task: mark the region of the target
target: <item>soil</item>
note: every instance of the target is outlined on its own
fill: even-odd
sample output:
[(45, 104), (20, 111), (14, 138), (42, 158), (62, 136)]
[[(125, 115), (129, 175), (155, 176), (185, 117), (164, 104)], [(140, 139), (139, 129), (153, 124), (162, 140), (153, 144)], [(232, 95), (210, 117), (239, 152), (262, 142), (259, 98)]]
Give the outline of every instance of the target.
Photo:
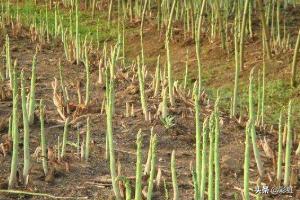
[[(171, 109), (170, 114), (175, 117), (175, 126), (167, 130), (162, 124), (161, 120), (154, 117), (161, 100), (153, 97), (153, 92), (150, 85), (152, 79), (148, 76), (146, 82), (146, 91), (148, 98), (148, 102), (152, 118), (151, 122), (145, 122), (142, 113), (138, 90), (138, 81), (136, 77), (132, 80), (133, 73), (132, 68), (117, 67), (115, 113), (113, 121), (113, 130), (117, 157), (121, 175), (135, 177), (136, 145), (136, 134), (141, 128), (143, 135), (143, 163), (146, 163), (151, 126), (158, 137), (158, 166), (162, 172), (162, 180), (165, 178), (170, 197), (172, 197), (172, 186), (170, 170), (170, 159), (172, 150), (176, 150), (176, 167), (180, 193), (180, 199), (193, 199), (193, 186), (190, 165), (194, 166), (195, 154), (195, 129), (193, 108), (190, 102), (191, 97), (186, 94), (182, 97), (176, 95), (176, 104)], [(63, 160), (59, 161), (53, 156), (49, 160), (50, 176), (44, 177), (40, 156), (32, 159), (32, 166), (28, 185), (25, 189), (21, 182), (16, 189), (44, 193), (57, 196), (86, 197), (90, 199), (113, 199), (113, 194), (110, 182), (109, 162), (105, 159), (105, 147), (106, 115), (100, 111), (106, 87), (97, 83), (98, 77), (98, 65), (92, 65), (91, 73), (92, 81), (91, 104), (70, 117), (74, 120), (70, 128), (68, 141), (76, 143), (78, 131), (84, 137), (86, 126), (86, 115), (91, 117), (92, 148), (89, 162), (81, 161), (76, 147), (68, 144), (66, 156)], [(44, 99), (46, 106), (46, 136), (48, 144), (48, 154), (55, 152), (58, 136), (62, 139), (63, 129), (63, 123), (60, 118), (53, 103), (51, 83), (55, 77), (59, 79), (58, 63), (61, 59), (65, 81), (70, 97), (70, 101), (76, 108), (81, 107), (78, 103), (76, 89), (77, 80), (84, 83), (85, 77), (84, 67), (82, 63), (78, 65), (66, 61), (62, 45), (59, 41), (53, 40), (48, 44), (41, 44), (35, 41), (31, 41), (30, 32), (24, 28), (16, 37), (12, 35), (11, 29), (6, 27), (10, 38), (12, 59), (18, 59), (17, 70), (24, 69), (28, 88), (30, 82), (31, 66), (33, 56), (38, 46), (37, 61), (37, 82), (36, 89), (37, 99)], [(245, 130), (245, 118), (241, 122), (229, 118), (227, 113), (221, 113), (220, 158), (221, 176), (220, 181), (221, 199), (234, 199), (236, 194), (237, 199), (242, 199), (244, 150)], [(8, 131), (7, 120), (12, 108), (12, 102), (9, 98), (0, 102), (0, 115), (2, 123), (0, 134), (1, 138), (0, 143), (5, 143)], [(274, 183), (275, 178), (274, 167), (274, 160), (268, 157), (262, 147), (262, 143), (258, 140), (265, 168), (268, 173), (261, 181), (271, 187)], [(11, 151), (6, 156), (0, 155), (0, 189), (7, 189), (7, 181), (10, 171)], [(158, 55), (159, 49), (163, 52), (163, 45), (153, 45), (153, 41), (159, 40), (158, 35), (152, 34), (150, 25), (144, 39), (147, 54)], [(39, 113), (37, 110), (35, 123), (30, 128), (30, 150), (32, 155), (39, 145), (40, 137)], [(184, 64), (181, 58), (185, 57), (186, 48), (177, 48), (182, 45), (193, 47), (188, 41), (183, 42), (179, 41), (173, 44), (172, 48), (177, 50), (178, 55), (173, 56), (174, 71), (180, 73), (178, 67)], [(277, 134), (276, 130), (266, 131), (257, 130), (258, 139), (266, 139), (273, 153), (277, 152)], [(220, 56), (225, 59), (226, 54), (214, 48), (216, 44), (212, 44), (208, 54), (203, 60), (206, 66), (212, 66), (213, 72), (219, 71), (220, 63), (210, 65), (209, 62)], [(255, 161), (251, 150), (250, 183), (253, 195), (258, 176)], [(201, 120), (208, 116), (214, 107), (204, 94), (202, 98), (201, 111)], [(300, 199), (300, 186), (298, 181), (294, 187), (292, 196), (273, 196), (265, 195), (266, 199)], [(23, 195), (7, 195), (0, 193), (0, 199), (48, 199), (46, 198)], [(125, 102), (133, 103), (135, 110), (135, 117), (125, 117)], [(154, 199), (164, 199), (164, 189), (162, 184), (153, 190), (155, 191)], [(299, 178), (299, 159), (293, 158), (293, 177)], [(252, 55), (246, 64), (248, 70), (251, 62), (257, 63), (259, 55), (247, 51), (246, 55)], [(132, 52), (127, 52), (133, 56), (137, 49), (133, 46), (137, 36), (129, 38), (128, 47)], [(19, 173), (22, 174), (22, 153), (20, 148), (20, 158)], [(1, 48), (3, 48), (5, 34), (1, 31)], [(257, 41), (247, 45), (254, 45), (250, 49), (256, 49), (259, 45)], [(22, 147), (22, 127), (20, 127), (21, 138), (19, 147)], [(213, 83), (217, 86), (225, 83), (220, 81)], [(83, 85), (81, 94), (85, 94)], [(132, 179), (132, 187), (134, 187), (134, 179)], [(148, 52), (150, 45), (153, 50)], [(232, 81), (232, 76), (227, 78)]]

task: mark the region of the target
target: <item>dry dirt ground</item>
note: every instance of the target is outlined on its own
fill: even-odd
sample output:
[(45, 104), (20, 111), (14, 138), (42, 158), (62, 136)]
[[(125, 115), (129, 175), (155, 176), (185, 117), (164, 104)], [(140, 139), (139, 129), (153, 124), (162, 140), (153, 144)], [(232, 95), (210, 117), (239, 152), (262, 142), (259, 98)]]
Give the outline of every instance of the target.
[[(143, 133), (143, 163), (146, 162), (151, 126), (158, 137), (158, 166), (162, 172), (162, 177), (166, 180), (170, 195), (172, 198), (172, 187), (170, 175), (170, 159), (172, 150), (176, 150), (177, 171), (180, 193), (180, 199), (193, 199), (193, 193), (192, 178), (190, 170), (190, 162), (194, 163), (195, 157), (195, 129), (193, 109), (190, 96), (176, 96), (176, 105), (171, 108), (170, 114), (175, 117), (176, 125), (167, 131), (159, 119), (152, 118), (151, 122), (144, 122), (139, 100), (138, 79), (131, 80), (133, 75), (132, 68), (125, 69), (117, 67), (115, 114), (113, 122), (114, 138), (118, 163), (121, 169), (121, 174), (133, 178), (135, 174), (135, 164), (136, 134), (140, 128)], [(84, 136), (87, 115), (91, 116), (92, 149), (90, 158), (88, 162), (81, 161), (76, 148), (68, 144), (66, 158), (60, 162), (53, 158), (49, 163), (52, 172), (49, 176), (44, 177), (41, 163), (36, 158), (32, 158), (33, 163), (28, 187), (25, 189), (20, 182), (18, 189), (46, 193), (58, 196), (89, 197), (87, 199), (113, 199), (111, 186), (109, 182), (109, 165), (105, 158), (105, 145), (106, 115), (100, 112), (105, 88), (97, 83), (98, 65), (92, 65), (92, 100), (90, 105), (80, 113), (76, 121), (71, 125), (68, 140), (76, 143), (78, 131)], [(85, 74), (83, 64), (76, 65), (65, 61), (63, 48), (60, 42), (52, 40), (50, 44), (41, 45), (30, 40), (29, 32), (24, 29), (16, 36), (12, 36), (10, 29), (7, 29), (11, 39), (11, 50), (12, 58), (18, 60), (17, 70), (25, 69), (28, 87), (29, 85), (32, 59), (37, 45), (39, 47), (37, 58), (37, 99), (44, 99), (46, 104), (46, 136), (50, 152), (55, 152), (58, 135), (62, 139), (63, 129), (63, 124), (58, 121), (59, 117), (52, 100), (52, 91), (51, 83), (55, 77), (59, 78), (58, 69), (58, 62), (61, 58), (65, 80), (72, 104), (77, 105), (76, 85), (78, 80), (84, 81)], [(220, 151), (221, 181), (220, 185), (221, 193), (221, 199), (234, 199), (235, 193), (238, 199), (242, 199), (240, 190), (243, 186), (244, 136), (245, 119), (241, 123), (229, 118), (226, 113), (221, 113)], [(0, 143), (4, 143), (8, 131), (7, 120), (12, 108), (11, 98), (0, 101), (1, 133)], [(0, 188), (6, 190), (10, 167), (11, 156), (9, 152), (6, 158), (0, 153)], [(37, 110), (35, 123), (30, 129), (30, 148), (32, 155), (40, 143), (39, 113)], [(271, 186), (275, 184), (269, 180), (274, 178), (274, 169), (273, 160), (266, 157), (260, 144), (264, 165), (269, 174), (261, 181)], [(156, 112), (160, 99), (152, 97), (153, 92), (150, 88), (151, 79), (148, 75), (146, 91), (150, 111), (153, 117)], [(261, 132), (258, 129), (258, 138), (266, 138), (270, 147), (276, 152), (276, 132), (265, 131)], [(203, 95), (201, 109), (202, 119), (209, 115), (214, 106)], [(298, 181), (294, 188), (294, 193), (292, 197), (284, 196), (264, 196), (268, 199), (300, 199), (300, 186)], [(250, 169), (251, 186), (254, 190), (258, 176), (254, 159), (252, 154)], [(125, 117), (125, 102), (133, 103), (136, 111), (134, 117)], [(40, 197), (6, 195), (0, 193), (0, 199), (43, 199)], [(162, 184), (159, 188), (155, 188), (155, 199), (163, 199), (164, 191)], [(5, 35), (2, 30), (0, 42), (1, 48), (3, 47)], [(22, 155), (20, 151), (20, 174), (22, 169)], [(298, 178), (299, 171), (293, 170), (294, 177)], [(85, 94), (83, 85), (81, 94)], [(22, 138), (22, 127), (20, 127), (20, 134)], [(134, 178), (131, 185), (134, 186)], [(147, 41), (147, 34), (144, 40)], [(22, 139), (20, 144), (22, 148)]]

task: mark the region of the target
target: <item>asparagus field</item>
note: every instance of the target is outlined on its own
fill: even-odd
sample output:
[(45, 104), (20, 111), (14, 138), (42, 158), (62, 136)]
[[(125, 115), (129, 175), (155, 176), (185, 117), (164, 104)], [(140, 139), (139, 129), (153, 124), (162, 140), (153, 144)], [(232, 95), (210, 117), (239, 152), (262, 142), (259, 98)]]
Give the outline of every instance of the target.
[(300, 76), (298, 70), (300, 66), (300, 0), (38, 0), (0, 0), (0, 200), (24, 199), (37, 200), (45, 199), (138, 200), (253, 200), (300, 200)]

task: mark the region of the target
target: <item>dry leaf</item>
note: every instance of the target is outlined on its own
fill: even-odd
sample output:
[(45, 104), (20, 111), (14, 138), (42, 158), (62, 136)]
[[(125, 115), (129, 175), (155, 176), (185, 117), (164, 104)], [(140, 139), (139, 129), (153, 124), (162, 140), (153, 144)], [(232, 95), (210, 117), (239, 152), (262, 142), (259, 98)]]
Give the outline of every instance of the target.
[(264, 136), (264, 140), (262, 142), (262, 146), (265, 153), (268, 158), (272, 158), (273, 160), (274, 156), (274, 153), (272, 149), (270, 147), (265, 137)]

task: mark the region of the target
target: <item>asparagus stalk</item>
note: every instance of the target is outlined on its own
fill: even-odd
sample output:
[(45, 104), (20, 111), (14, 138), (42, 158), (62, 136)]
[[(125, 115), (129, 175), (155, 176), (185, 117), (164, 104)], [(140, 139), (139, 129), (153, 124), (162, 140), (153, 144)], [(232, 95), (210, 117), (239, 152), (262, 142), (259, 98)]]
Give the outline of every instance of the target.
[(75, 27), (76, 31), (75, 35), (76, 39), (75, 37), (75, 41), (76, 49), (75, 47), (76, 53), (76, 62), (78, 66), (80, 59), (80, 43), (79, 28), (79, 16), (78, 7), (79, 5), (78, 0), (74, 0), (76, 1), (75, 4), (75, 14), (76, 12), (75, 20), (75, 24), (76, 22)]
[(148, 111), (146, 99), (144, 87), (145, 87), (145, 77), (143, 76), (142, 67), (141, 68), (139, 57), (138, 58), (137, 62), (138, 68), (138, 77), (139, 81), (140, 95), (142, 107), (143, 112), (146, 122), (148, 118)]
[(218, 106), (220, 97), (218, 96), (216, 101), (215, 104), (215, 111), (214, 109), (215, 115), (215, 133), (214, 138), (215, 136), (214, 151), (214, 155), (215, 173), (215, 192), (214, 197), (215, 195), (215, 200), (219, 200), (220, 198), (220, 187), (219, 189), (220, 181), (220, 172), (219, 155), (219, 137), (220, 133), (219, 114), (219, 110)]
[(194, 187), (194, 199), (196, 200), (200, 200), (200, 194), (197, 178), (196, 171), (194, 170), (192, 170), (192, 175)]
[(250, 158), (250, 132), (252, 128), (253, 124), (250, 120), (247, 124), (246, 131), (245, 148), (245, 152), (244, 169), (244, 199), (246, 200), (250, 200), (249, 187), (249, 176)]
[[(22, 69), (21, 76), (21, 91), (22, 105), (23, 121), (24, 139), (23, 143), (24, 147), (24, 161), (23, 176), (24, 180), (29, 180), (28, 179), (30, 166), (30, 159), (29, 136), (29, 126), (27, 110), (26, 103), (25, 84), (24, 76), (24, 72)], [(25, 184), (27, 184), (27, 181), (26, 182)]]
[(206, 178), (207, 171), (206, 169), (207, 157), (207, 150), (206, 152), (207, 147), (208, 129), (208, 118), (206, 118), (203, 123), (203, 139), (202, 154), (202, 158), (201, 175), (201, 181), (199, 187), (200, 185), (200, 199), (202, 200), (206, 199), (204, 198), (205, 194)]
[(45, 133), (44, 122), (45, 108), (42, 98), (40, 101), (40, 115), (41, 131), (41, 141), (42, 157), (42, 163), (44, 174), (47, 175), (48, 171), (47, 157), (46, 148), (46, 140)]
[(163, 88), (162, 93), (163, 96), (162, 99), (163, 97), (162, 101), (163, 99), (162, 104), (162, 118), (166, 118), (167, 117), (169, 113), (168, 110), (167, 95), (167, 88)]
[(157, 59), (157, 64), (155, 73), (154, 88), (154, 96), (155, 98), (158, 94), (160, 82), (161, 81), (160, 78), (160, 72), (161, 74), (160, 70), (161, 72), (160, 67), (160, 54)]
[(236, 115), (237, 109), (238, 94), (239, 76), (240, 69), (239, 56), (239, 50), (238, 41), (239, 35), (237, 22), (237, 18), (235, 18), (235, 26), (234, 31), (235, 29), (234, 35), (235, 53), (235, 74), (234, 91), (232, 105), (231, 117), (234, 117)]
[(35, 94), (36, 78), (36, 53), (33, 58), (32, 65), (32, 75), (31, 79), (30, 94), (28, 105), (28, 120), (30, 125), (32, 125), (34, 121), (34, 114), (36, 102), (35, 98)]
[(198, 88), (200, 94), (202, 90), (202, 68), (200, 60), (200, 42), (201, 44), (200, 37), (202, 24), (203, 16), (204, 11), (206, 3), (207, 0), (203, 0), (201, 5), (201, 9), (199, 15), (197, 28), (195, 37), (196, 47), (197, 64), (198, 70), (198, 81), (199, 86)]
[(136, 178), (135, 195), (135, 200), (141, 200), (142, 198), (142, 134), (141, 129), (140, 129), (137, 135), (137, 153), (136, 170)]
[(291, 67), (292, 71), (291, 83), (292, 87), (296, 87), (296, 70), (297, 60), (298, 62), (297, 57), (300, 47), (300, 28), (299, 31), (295, 47), (294, 52), (293, 60), (292, 63)]
[[(114, 83), (113, 85), (114, 78), (114, 74), (112, 73), (110, 78), (107, 96), (107, 105), (106, 109), (107, 125), (107, 146), (109, 151), (109, 155), (110, 167), (112, 181), (113, 189), (115, 194), (116, 200), (121, 200), (121, 198), (119, 186), (116, 180), (117, 175), (116, 171), (115, 154), (114, 150), (113, 133), (113, 128), (112, 124), (113, 118), (114, 96)], [(114, 61), (112, 61), (111, 66), (111, 71), (114, 66)]]
[(239, 63), (241, 67), (242, 70), (244, 67), (244, 41), (245, 33), (246, 21), (248, 8), (249, 4), (249, 0), (245, 0), (244, 4), (244, 8), (242, 22), (240, 37), (240, 48), (239, 46), (240, 54), (240, 59)]
[(61, 151), (61, 155), (60, 155), (62, 159), (64, 156), (66, 151), (66, 147), (68, 134), (69, 128), (68, 129), (69, 125), (69, 120), (71, 119), (67, 118), (65, 122), (63, 136), (62, 146)]
[(149, 144), (148, 154), (146, 164), (145, 163), (144, 175), (146, 175), (150, 173), (151, 166), (152, 154), (153, 137), (153, 129), (155, 128), (151, 127), (151, 132)]
[(279, 185), (280, 185), (280, 184), (282, 177), (282, 158), (283, 160), (282, 155), (282, 141), (283, 137), (282, 130), (282, 112), (281, 110), (279, 120), (278, 137), (278, 150), (277, 167), (277, 181)]
[(174, 0), (172, 6), (170, 14), (169, 19), (168, 25), (166, 33), (165, 45), (167, 53), (167, 60), (168, 74), (168, 78), (169, 96), (170, 102), (172, 106), (174, 105), (175, 101), (174, 102), (173, 91), (173, 81), (172, 68), (171, 59), (169, 43), (170, 37), (171, 28), (173, 16), (175, 5), (177, 1), (175, 0)]
[(86, 78), (86, 94), (85, 105), (87, 106), (89, 102), (90, 98), (90, 69), (89, 62), (88, 58), (87, 45), (85, 45), (85, 62)]
[(214, 188), (214, 177), (213, 179), (214, 173), (213, 174), (214, 170), (214, 133), (215, 127), (214, 129), (215, 123), (214, 125), (215, 119), (215, 113), (212, 113), (210, 117), (209, 124), (209, 142), (210, 140), (209, 149), (209, 166), (208, 183), (208, 198), (209, 200), (213, 200), (214, 198), (214, 192), (213, 194)]
[(293, 142), (292, 133), (292, 101), (289, 102), (288, 111), (288, 124), (287, 128), (286, 145), (285, 161), (285, 165), (284, 182), (284, 186), (288, 186), (290, 185), (290, 181), (291, 177), (290, 178), (291, 172), (291, 154)]
[(201, 155), (201, 134), (200, 115), (200, 108), (199, 95), (199, 91), (198, 86), (196, 81), (194, 91), (194, 96), (195, 114), (196, 133), (196, 171), (198, 186), (202, 185), (201, 184), (200, 181), (202, 176), (201, 173), (201, 169), (202, 163), (201, 165), (202, 160)]
[(86, 138), (85, 143), (86, 141), (85, 148), (85, 159), (87, 162), (90, 154), (90, 117), (88, 117), (87, 120), (87, 125), (86, 134)]
[(178, 200), (180, 199), (179, 194), (177, 179), (176, 170), (176, 165), (175, 150), (172, 151), (171, 160), (171, 174), (172, 178), (173, 192), (173, 200)]
[(189, 58), (189, 52), (187, 49), (187, 54), (186, 58), (185, 69), (184, 84), (184, 88), (185, 90), (187, 86), (188, 76), (188, 72)]
[[(264, 174), (263, 163), (262, 163), (260, 155), (259, 150), (256, 143), (256, 132), (255, 127), (253, 124), (250, 129), (251, 133), (251, 139), (252, 141), (254, 154), (258, 170), (260, 177), (263, 177)], [(253, 123), (254, 125), (255, 119), (253, 97), (253, 76), (254, 68), (253, 68), (250, 73), (250, 76), (249, 81), (250, 79), (249, 86), (249, 117), (250, 123)]]
[(151, 155), (152, 153), (151, 160), (151, 168), (149, 180), (148, 185), (147, 200), (151, 200), (152, 198), (153, 186), (153, 182), (156, 170), (156, 166), (157, 158), (156, 154), (157, 148), (157, 137), (155, 134), (153, 137), (151, 148), (152, 146), (151, 151)]
[(11, 63), (10, 48), (10, 40), (8, 35), (6, 35), (5, 49), (6, 51), (6, 78), (9, 78), (10, 80), (10, 86), (12, 90), (13, 88), (13, 68)]
[(13, 148), (11, 165), (11, 170), (9, 180), (8, 188), (10, 189), (14, 187), (16, 183), (17, 168), (18, 162), (19, 143), (19, 139), (18, 120), (18, 97), (19, 99), (18, 92), (18, 87), (16, 71), (15, 66), (14, 67), (11, 75), (13, 82), (12, 80), (13, 86), (13, 104), (12, 123), (12, 128)]

